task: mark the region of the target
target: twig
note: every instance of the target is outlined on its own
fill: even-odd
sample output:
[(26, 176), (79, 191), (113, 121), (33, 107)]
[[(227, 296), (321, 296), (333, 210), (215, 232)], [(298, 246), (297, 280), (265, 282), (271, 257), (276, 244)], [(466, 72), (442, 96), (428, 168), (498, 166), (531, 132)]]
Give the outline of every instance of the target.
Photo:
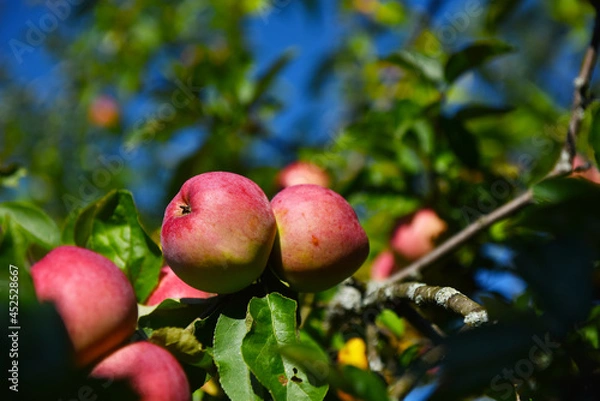
[(598, 1), (591, 1), (596, 11), (596, 16), (594, 23), (591, 40), (584, 57), (579, 74), (574, 81), (574, 91), (571, 116), (569, 123), (567, 136), (560, 158), (553, 171), (559, 174), (571, 171), (573, 160), (576, 154), (576, 139), (579, 132), (584, 115), (585, 110), (589, 104), (588, 91), (592, 75), (598, 56), (598, 52), (600, 44), (600, 20), (598, 17), (600, 6)]
[(376, 372), (380, 372), (383, 370), (384, 366), (383, 362), (380, 356), (377, 348), (378, 342), (378, 331), (376, 325), (372, 322), (368, 322), (366, 329), (366, 341), (368, 361), (370, 370)]

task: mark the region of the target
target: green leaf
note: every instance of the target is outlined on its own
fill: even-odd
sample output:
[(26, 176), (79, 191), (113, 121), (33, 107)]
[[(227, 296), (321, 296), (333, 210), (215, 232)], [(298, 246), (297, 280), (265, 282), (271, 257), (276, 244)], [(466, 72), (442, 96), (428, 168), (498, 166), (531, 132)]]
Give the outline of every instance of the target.
[(269, 390), (275, 401), (286, 400), (322, 400), (327, 392), (327, 386), (323, 384), (313, 383), (301, 365), (294, 364), (280, 353), (279, 349), (284, 346), (297, 343), (296, 328), (296, 302), (276, 293), (272, 293), (263, 298), (253, 298), (250, 302), (248, 310), (248, 316), (251, 320), (251, 327), (242, 343), (242, 354), (245, 361), (259, 381)]
[(417, 76), (421, 77), (426, 81), (437, 86), (443, 83), (443, 72), (442, 67), (436, 59), (425, 56), (420, 53), (403, 50), (389, 56), (383, 60), (399, 66), (410, 71), (414, 72)]
[(533, 187), (534, 199), (537, 204), (525, 210), (519, 219), (510, 225), (521, 228), (549, 233), (554, 236), (571, 236), (580, 238), (586, 242), (597, 243), (600, 236), (600, 210), (597, 206), (600, 202), (600, 186), (581, 178), (569, 178), (556, 178), (544, 180)]
[(479, 145), (476, 137), (466, 128), (462, 122), (456, 119), (442, 119), (442, 125), (452, 151), (453, 151), (463, 164), (470, 168), (475, 169), (479, 167), (480, 157)]
[(4, 219), (0, 233), (0, 262), (3, 266), (2, 270), (2, 280), (8, 280), (8, 270), (7, 266), (11, 265), (15, 265), (21, 268), (24, 268), (27, 262), (27, 256), (28, 242), (26, 233), (23, 230), (10, 216), (4, 217)]
[(153, 307), (143, 306), (139, 306), (139, 312), (138, 327), (146, 329), (158, 329), (162, 327), (177, 327), (184, 328), (191, 324), (199, 316), (203, 316), (208, 314), (214, 309), (215, 304), (219, 302), (218, 296), (213, 298), (197, 300), (190, 302), (183, 300), (166, 299), (158, 305)]
[(61, 243), (64, 245), (76, 245), (75, 236), (75, 229), (78, 217), (79, 217), (79, 213), (75, 212), (71, 212), (66, 218), (62, 228), (61, 235)]
[(588, 139), (590, 147), (593, 149), (597, 167), (600, 166), (600, 108), (595, 110), (593, 117), (589, 135)]
[(505, 43), (494, 40), (477, 41), (466, 48), (451, 55), (446, 64), (444, 70), (444, 75), (446, 80), (449, 84), (453, 82), (464, 73), (469, 70), (477, 67), (483, 64), (492, 58), (497, 56), (506, 54), (513, 51), (513, 47)]
[(27, 170), (23, 167), (16, 164), (10, 164), (6, 166), (0, 166), (0, 187), (17, 188), (21, 179), (27, 176)]
[(0, 203), (0, 221), (9, 216), (37, 243), (47, 249), (51, 249), (57, 246), (60, 242), (60, 232), (56, 224), (47, 214), (37, 207), (29, 203), (16, 201), (12, 202), (6, 202)]
[(27, 235), (19, 225), (10, 217), (6, 217), (0, 233), (0, 281), (2, 284), (0, 287), (0, 295), (8, 304), (10, 283), (16, 281), (18, 283), (19, 299), (20, 305), (37, 302), (31, 278), (27, 269), (27, 254), (29, 243)]
[(542, 181), (533, 187), (534, 201), (539, 204), (554, 204), (564, 202), (588, 200), (588, 198), (600, 200), (600, 187), (584, 179), (562, 178), (553, 178)]
[(113, 261), (118, 267), (124, 271), (132, 284), (139, 302), (143, 302), (156, 286), (162, 262), (162, 256), (159, 248), (146, 233), (140, 224), (132, 196), (128, 191), (119, 190), (111, 192), (103, 198), (84, 209), (75, 222), (74, 238), (77, 245), (88, 248), (105, 256)]
[(253, 375), (244, 361), (241, 351), (242, 347), (242, 342), (248, 331), (248, 325), (246, 321), (246, 311), (247, 303), (238, 302), (225, 309), (218, 319), (214, 334), (213, 351), (213, 357), (219, 373), (219, 379), (222, 387), (225, 392), (233, 401), (256, 400), (260, 400), (265, 398), (258, 395), (262, 392), (262, 388)]
[(346, 392), (364, 401), (377, 401), (388, 400), (387, 390), (385, 382), (378, 376), (372, 372), (360, 369), (350, 365), (346, 365), (341, 368), (341, 371), (344, 383), (341, 389)]
[(177, 359), (192, 365), (201, 365), (206, 355), (203, 346), (194, 335), (191, 329), (176, 327), (162, 327), (152, 332), (149, 341), (153, 343), (161, 346), (173, 354)]
[(289, 63), (295, 56), (295, 51), (286, 51), (280, 56), (268, 67), (264, 73), (260, 75), (257, 79), (252, 97), (248, 103), (249, 107), (250, 107), (257, 103), (264, 94), (270, 87), (278, 75)]
[(377, 324), (386, 328), (392, 332), (396, 337), (401, 338), (405, 331), (405, 327), (404, 320), (397, 315), (396, 313), (389, 309), (385, 309), (377, 316), (376, 321)]

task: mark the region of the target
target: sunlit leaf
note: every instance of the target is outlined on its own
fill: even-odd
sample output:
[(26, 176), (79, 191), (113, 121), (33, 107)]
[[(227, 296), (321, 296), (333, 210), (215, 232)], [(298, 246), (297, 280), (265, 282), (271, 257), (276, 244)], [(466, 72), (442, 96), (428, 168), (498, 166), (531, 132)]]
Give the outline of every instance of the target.
[(245, 361), (259, 381), (268, 389), (275, 401), (284, 400), (322, 400), (327, 392), (327, 386), (322, 384), (318, 385), (312, 383), (309, 374), (299, 365), (293, 363), (279, 353), (279, 347), (296, 343), (298, 339), (296, 332), (296, 302), (282, 296), (277, 293), (272, 293), (263, 298), (255, 298), (251, 300), (248, 310), (248, 315), (251, 319), (251, 327), (242, 344), (242, 354)]
[(101, 254), (112, 260), (118, 267), (126, 273), (135, 290), (138, 301), (143, 302), (156, 286), (162, 262), (162, 256), (161, 251), (143, 229), (138, 219), (138, 214), (131, 195), (128, 191), (120, 190), (111, 192), (103, 198), (84, 209), (79, 216), (75, 224), (74, 233), (75, 241), (78, 246), (85, 247)]

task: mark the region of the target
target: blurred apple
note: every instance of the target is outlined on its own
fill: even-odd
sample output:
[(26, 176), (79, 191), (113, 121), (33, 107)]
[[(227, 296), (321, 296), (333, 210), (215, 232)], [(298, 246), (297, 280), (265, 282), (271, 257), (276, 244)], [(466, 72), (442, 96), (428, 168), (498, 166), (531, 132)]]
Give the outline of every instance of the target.
[(421, 209), (415, 213), (401, 220), (394, 232), (391, 239), (391, 246), (399, 258), (409, 262), (418, 259), (428, 253), (435, 248), (435, 241), (447, 228), (447, 224), (442, 220), (438, 216), (432, 209)]
[(394, 255), (391, 250), (384, 250), (374, 259), (371, 268), (371, 279), (377, 281), (383, 281), (389, 277), (399, 269), (396, 266)]
[(225, 172), (211, 172), (198, 175), (185, 182), (179, 192), (168, 205), (165, 211), (161, 233), (161, 241), (165, 260), (179, 278), (189, 285), (203, 291), (220, 294), (232, 293), (240, 290), (249, 285), (261, 275), (265, 268), (273, 245), (276, 233), (276, 223), (268, 198), (257, 184), (243, 176)]
[(128, 383), (139, 398), (139, 401), (191, 401), (190, 387), (186, 374), (176, 358), (166, 350), (157, 345), (147, 342), (136, 342), (119, 349), (109, 355), (96, 366), (91, 373), (91, 377), (100, 379), (119, 380), (124, 380)]
[(326, 188), (330, 186), (330, 178), (326, 171), (313, 163), (305, 162), (297, 162), (290, 164), (280, 171), (280, 172), (277, 176), (277, 184), (279, 188), (284, 188), (296, 185), (305, 184), (310, 184), (319, 185)]
[(133, 289), (124, 273), (112, 262), (103, 256), (89, 250), (72, 246), (62, 246), (53, 250), (32, 267), (31, 272), (36, 294), (39, 300), (54, 303), (64, 323), (75, 350), (77, 364), (83, 366), (92, 362), (124, 342), (135, 330), (137, 322), (137, 302)]
[(99, 127), (106, 128), (114, 127), (118, 123), (120, 116), (119, 107), (115, 99), (107, 95), (101, 95), (94, 99), (90, 105), (88, 111), (88, 117), (91, 123)]
[(180, 279), (172, 270), (169, 266), (166, 266), (161, 269), (158, 285), (150, 295), (146, 303), (146, 304), (151, 306), (159, 304), (166, 299), (196, 298), (205, 299), (214, 295), (200, 290), (199, 290), (190, 286)]
[(271, 259), (273, 269), (280, 279), (287, 282), (293, 290), (304, 292), (317, 292), (331, 288), (350, 276), (362, 265), (369, 253), (369, 242), (367, 236), (350, 204), (340, 195), (329, 189), (316, 185), (305, 184), (287, 187), (276, 195), (271, 202), (277, 223), (278, 237), (274, 245)]
[[(597, 184), (600, 184), (600, 172), (597, 167), (596, 168), (593, 164), (590, 168), (585, 171), (579, 172), (574, 173), (573, 176), (577, 177), (581, 177)], [(587, 163), (585, 159), (580, 155), (576, 155), (573, 161), (573, 169), (580, 167), (585, 166)]]

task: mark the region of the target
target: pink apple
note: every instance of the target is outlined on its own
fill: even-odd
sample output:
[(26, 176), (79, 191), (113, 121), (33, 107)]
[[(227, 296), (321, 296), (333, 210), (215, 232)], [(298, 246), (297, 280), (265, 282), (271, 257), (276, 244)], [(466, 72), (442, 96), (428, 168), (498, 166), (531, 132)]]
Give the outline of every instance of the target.
[(380, 253), (373, 261), (371, 268), (371, 279), (377, 281), (381, 281), (386, 279), (398, 270), (395, 262), (394, 253), (390, 250), (386, 249)]
[(101, 95), (93, 100), (88, 111), (88, 118), (94, 125), (105, 128), (110, 128), (116, 125), (119, 119), (119, 107), (116, 101), (111, 96), (105, 95)]
[(185, 373), (178, 361), (166, 350), (157, 345), (147, 342), (137, 342), (122, 347), (106, 357), (90, 372), (93, 378), (113, 380), (126, 380), (138, 397), (140, 401), (187, 401), (191, 400), (190, 386)]
[(435, 248), (435, 241), (447, 228), (446, 224), (432, 209), (421, 209), (412, 215), (407, 217), (402, 220), (393, 233), (391, 240), (391, 245), (393, 249), (401, 259), (408, 261), (413, 261), (420, 258)]
[(330, 178), (326, 171), (314, 164), (307, 162), (297, 162), (290, 164), (280, 171), (277, 177), (277, 184), (280, 188), (284, 188), (295, 185), (306, 184), (312, 184), (319, 185), (323, 187), (329, 187), (330, 183)]
[[(593, 164), (588, 170), (581, 172), (577, 172), (572, 175), (577, 177), (581, 177), (597, 184), (600, 184), (600, 171)], [(573, 168), (584, 166), (586, 164), (586, 160), (580, 155), (576, 155), (573, 162)]]
[(235, 292), (249, 285), (261, 275), (265, 268), (271, 251), (276, 233), (275, 219), (267, 197), (257, 184), (247, 178), (236, 174), (224, 172), (211, 172), (196, 176), (188, 180), (167, 207), (164, 216), (161, 234), (161, 241), (166, 262), (181, 279), (192, 287), (208, 292), (222, 294)]
[(81, 366), (87, 365), (124, 342), (135, 330), (137, 322), (137, 303), (133, 289), (124, 273), (112, 262), (103, 256), (89, 250), (73, 246), (60, 246), (49, 253), (32, 267), (31, 273), (36, 294), (39, 300), (54, 303), (65, 325), (74, 347), (76, 355), (76, 362)]
[(170, 267), (166, 266), (161, 269), (158, 285), (150, 295), (146, 303), (146, 304), (151, 306), (159, 304), (166, 299), (197, 298), (204, 299), (213, 296), (212, 294), (204, 292), (190, 286), (183, 281), (174, 273)]
[(316, 185), (305, 184), (288, 187), (277, 194), (271, 202), (278, 228), (278, 235), (272, 254), (272, 266), (277, 275), (297, 291), (308, 292), (318, 292), (332, 287), (349, 277), (362, 265), (369, 253), (369, 241), (353, 209), (342, 196), (329, 189)]

